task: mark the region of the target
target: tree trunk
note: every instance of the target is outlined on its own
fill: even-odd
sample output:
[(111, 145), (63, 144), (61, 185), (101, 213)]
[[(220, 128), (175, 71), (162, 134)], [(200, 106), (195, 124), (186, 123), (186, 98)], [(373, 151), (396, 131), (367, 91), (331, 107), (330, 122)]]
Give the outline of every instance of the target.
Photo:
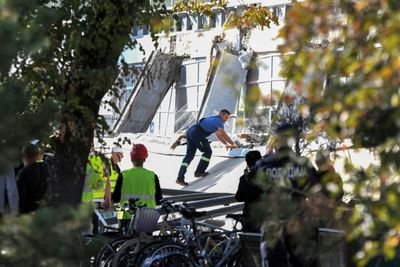
[(52, 177), (49, 182), (48, 193), (48, 204), (52, 207), (59, 207), (64, 205), (75, 206), (79, 205), (81, 202), (81, 197), (85, 179), (87, 161), (93, 140), (93, 135), (94, 129), (82, 129), (79, 138), (75, 137), (71, 137), (71, 130), (67, 129), (66, 135), (64, 139), (60, 138), (57, 143), (55, 149), (55, 164)]

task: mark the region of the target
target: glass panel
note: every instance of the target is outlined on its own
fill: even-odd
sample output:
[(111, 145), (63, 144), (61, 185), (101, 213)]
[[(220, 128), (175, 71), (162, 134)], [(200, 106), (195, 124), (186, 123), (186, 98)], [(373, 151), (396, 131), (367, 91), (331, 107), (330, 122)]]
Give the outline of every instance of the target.
[(186, 85), (194, 85), (198, 83), (198, 69), (197, 62), (189, 64), (186, 65)]
[(190, 111), (196, 111), (197, 109), (197, 86), (186, 87), (187, 99), (187, 110)]
[(171, 112), (168, 116), (168, 113), (166, 112), (160, 112), (159, 116), (160, 118), (160, 128), (158, 134), (163, 135), (161, 136), (168, 135), (172, 135), (173, 133), (175, 121), (174, 123), (174, 116)]
[(186, 23), (186, 30), (192, 30), (193, 28), (193, 24), (189, 16), (188, 15), (185, 19)]
[(274, 56), (273, 59), (273, 66), (272, 64), (273, 68), (272, 70), (273, 74), (272, 77), (275, 78), (283, 78), (278, 74), (280, 74), (281, 68), (281, 60), (280, 56)]
[(178, 88), (176, 94), (176, 109), (179, 110), (185, 107), (184, 110), (186, 110), (187, 92), (186, 88), (182, 87), (184, 88)]
[(270, 106), (271, 104), (271, 82), (267, 82), (263, 83), (259, 83), (260, 93), (260, 106), (263, 107)]
[(161, 111), (165, 111), (166, 113), (169, 109), (170, 110), (172, 111), (175, 107), (175, 99), (174, 94), (175, 90), (172, 89), (174, 88), (170, 88), (170, 89), (166, 95), (161, 103), (160, 108)]
[(274, 16), (276, 16), (280, 22), (281, 21), (284, 19), (284, 6), (278, 6), (273, 8), (273, 12)]
[(270, 80), (272, 75), (271, 66), (271, 57), (267, 57), (263, 58), (257, 59), (258, 77), (258, 81), (263, 81)]
[(261, 96), (263, 96), (270, 95), (271, 93), (271, 82), (267, 82), (263, 83), (259, 83), (259, 85)]
[(213, 14), (210, 18), (209, 16), (209, 23), (208, 27), (211, 28), (215, 28), (216, 26), (216, 15), (214, 12)]
[(198, 80), (199, 84), (205, 84), (206, 82), (208, 69), (207, 66), (207, 62), (204, 60), (202, 60), (198, 62), (199, 66), (199, 75)]
[(276, 81), (272, 82), (272, 103), (270, 104), (274, 105), (277, 105), (279, 102), (281, 96), (285, 88), (285, 81)]
[(198, 29), (202, 29), (204, 28), (205, 18), (204, 16), (199, 15), (197, 18), (198, 23), (197, 28)]
[(180, 69), (180, 78), (179, 82), (180, 86), (182, 86), (186, 85), (186, 65), (182, 65)]
[(178, 20), (175, 20), (174, 18), (175, 31), (179, 32), (183, 30), (182, 29), (183, 21), (181, 17), (180, 16)]

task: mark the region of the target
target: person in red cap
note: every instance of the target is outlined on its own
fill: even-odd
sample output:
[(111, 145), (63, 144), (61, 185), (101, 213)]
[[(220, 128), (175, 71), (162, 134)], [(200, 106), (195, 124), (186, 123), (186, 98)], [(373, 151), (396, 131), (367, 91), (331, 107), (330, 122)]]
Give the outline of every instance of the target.
[[(145, 205), (149, 208), (154, 208), (159, 205), (162, 198), (162, 194), (158, 177), (154, 172), (144, 168), (143, 165), (148, 156), (147, 148), (142, 144), (137, 144), (133, 146), (130, 154), (133, 167), (124, 171), (119, 175), (113, 192), (111, 196), (113, 202), (115, 203), (119, 202), (122, 203), (127, 202), (131, 199), (137, 199), (139, 205)], [(120, 219), (131, 219), (125, 215), (125, 217)]]

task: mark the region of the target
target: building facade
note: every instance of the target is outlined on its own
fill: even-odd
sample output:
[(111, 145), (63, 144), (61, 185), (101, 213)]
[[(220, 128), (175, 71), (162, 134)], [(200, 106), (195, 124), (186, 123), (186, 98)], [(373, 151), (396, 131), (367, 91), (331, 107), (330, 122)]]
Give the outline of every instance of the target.
[[(136, 25), (132, 31), (132, 35), (143, 48), (144, 52), (137, 49), (127, 50), (120, 56), (123, 60), (140, 71), (146, 63), (152, 51), (158, 49), (164, 53), (168, 53), (183, 57), (178, 76), (159, 106), (147, 132), (156, 135), (168, 136), (185, 129), (196, 121), (200, 111), (206, 88), (210, 78), (210, 70), (216, 54), (216, 38), (236, 50), (250, 50), (254, 52), (239, 99), (240, 99), (237, 110), (231, 111), (239, 117), (236, 121), (238, 131), (262, 132), (269, 125), (271, 118), (271, 111), (277, 106), (279, 98), (285, 87), (285, 79), (280, 76), (281, 64), (281, 57), (278, 51), (278, 47), (282, 42), (277, 36), (279, 30), (285, 22), (285, 18), (291, 6), (291, 0), (255, 1), (231, 1), (227, 9), (223, 11), (215, 10), (213, 19), (206, 17), (184, 13), (178, 14), (180, 23), (176, 23), (170, 33), (159, 36), (159, 46), (155, 48), (147, 25)], [(271, 24), (271, 28), (255, 28), (248, 31), (243, 35), (237, 28), (227, 29), (224, 25), (232, 12), (238, 12), (249, 4), (260, 4), (269, 8), (278, 19), (279, 25)], [(125, 82), (118, 101), (119, 108), (123, 108), (134, 89), (138, 74), (134, 74), (127, 77), (122, 77)], [(120, 115), (103, 105), (100, 112), (112, 126)], [(175, 0), (167, 0), (166, 4), (170, 6), (174, 4)]]

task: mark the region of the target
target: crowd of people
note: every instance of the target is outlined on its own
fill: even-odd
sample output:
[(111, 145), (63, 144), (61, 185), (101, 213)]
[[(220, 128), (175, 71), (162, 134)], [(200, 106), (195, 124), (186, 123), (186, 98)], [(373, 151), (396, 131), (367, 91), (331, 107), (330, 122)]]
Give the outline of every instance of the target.
[[(274, 222), (280, 224), (274, 229), (282, 234), (276, 236), (275, 244), (268, 252), (268, 258), (270, 266), (278, 266), (315, 267), (319, 266), (318, 252), (314, 250), (314, 255), (304, 255), (298, 251), (299, 237), (307, 241), (310, 247), (318, 248), (318, 228), (327, 227), (328, 216), (322, 212), (317, 211), (312, 216), (317, 218), (307, 218), (307, 215), (313, 213), (309, 209), (333, 209), (339, 205), (343, 197), (343, 183), (340, 177), (335, 171), (330, 160), (329, 150), (320, 150), (316, 156), (317, 171), (313, 166), (308, 158), (299, 156), (291, 149), (297, 133), (295, 128), (289, 124), (283, 123), (276, 128), (273, 142), (268, 142), (267, 153), (263, 158), (259, 151), (250, 151), (245, 156), (247, 167), (239, 182), (238, 189), (235, 196), (237, 201), (244, 202), (243, 219), (243, 232), (259, 232), (268, 231), (266, 223)], [(309, 205), (316, 199), (319, 206)], [(306, 231), (310, 232), (309, 236), (303, 235)], [(263, 210), (260, 216), (260, 202)], [(289, 210), (289, 214), (284, 214)]]
[(5, 165), (0, 169), (0, 216), (4, 213), (8, 211), (14, 214), (25, 214), (36, 211), (44, 199), (47, 189), (47, 185), (50, 174), (50, 167), (43, 159), (43, 155), (37, 145), (29, 143), (22, 148), (21, 155), (21, 164), (14, 168), (11, 164)]
[[(254, 216), (257, 212), (257, 204), (271, 196), (284, 193), (289, 196), (290, 201), (298, 210), (308, 198), (310, 192), (319, 194), (329, 201), (330, 205), (338, 205), (343, 197), (343, 185), (340, 177), (335, 171), (330, 160), (329, 151), (325, 150), (318, 152), (316, 157), (317, 171), (309, 160), (296, 154), (292, 149), (294, 139), (297, 133), (295, 128), (289, 124), (282, 123), (275, 130), (275, 134), (268, 143), (266, 155), (262, 156), (259, 151), (249, 151), (245, 157), (247, 167), (240, 179), (238, 189), (235, 196), (237, 201), (244, 202), (243, 218), (242, 225), (245, 232), (261, 232), (265, 230), (264, 223), (272, 214), (260, 216)], [(147, 148), (142, 144), (134, 144), (130, 153), (132, 167), (122, 171), (118, 165), (123, 157), (122, 147), (112, 147), (110, 159), (94, 151), (89, 155), (84, 186), (82, 194), (82, 202), (90, 203), (96, 207), (101, 207), (107, 209), (114, 203), (123, 203), (135, 198), (139, 203), (153, 209), (160, 204), (162, 194), (158, 177), (154, 172), (145, 168), (144, 164), (148, 156)], [(7, 210), (15, 214), (24, 214), (33, 212), (38, 209), (45, 198), (50, 171), (49, 163), (43, 160), (43, 154), (35, 144), (27, 144), (21, 151), (22, 165), (16, 168), (5, 166), (0, 169), (0, 215)], [(193, 158), (197, 149), (203, 152), (195, 176), (202, 177), (209, 175), (206, 171), (212, 152), (206, 137), (213, 133), (217, 133), (217, 137), (225, 144), (234, 147), (234, 143), (224, 131), (224, 122), (228, 120), (230, 113), (226, 110), (222, 110), (219, 115), (203, 119), (189, 129), (187, 135), (187, 152), (179, 171), (177, 183), (184, 186), (188, 184), (184, 180), (186, 170)], [(295, 251), (293, 243), (294, 238), (292, 233), (286, 229), (284, 221), (283, 235), (269, 253), (272, 266), (289, 266), (289, 261), (292, 266), (318, 266), (308, 259), (306, 263)], [(98, 227), (98, 217), (93, 213), (93, 233), (97, 233)], [(130, 218), (130, 214), (119, 213), (117, 218), (122, 221)], [(272, 203), (267, 206), (273, 206), (278, 203)]]

